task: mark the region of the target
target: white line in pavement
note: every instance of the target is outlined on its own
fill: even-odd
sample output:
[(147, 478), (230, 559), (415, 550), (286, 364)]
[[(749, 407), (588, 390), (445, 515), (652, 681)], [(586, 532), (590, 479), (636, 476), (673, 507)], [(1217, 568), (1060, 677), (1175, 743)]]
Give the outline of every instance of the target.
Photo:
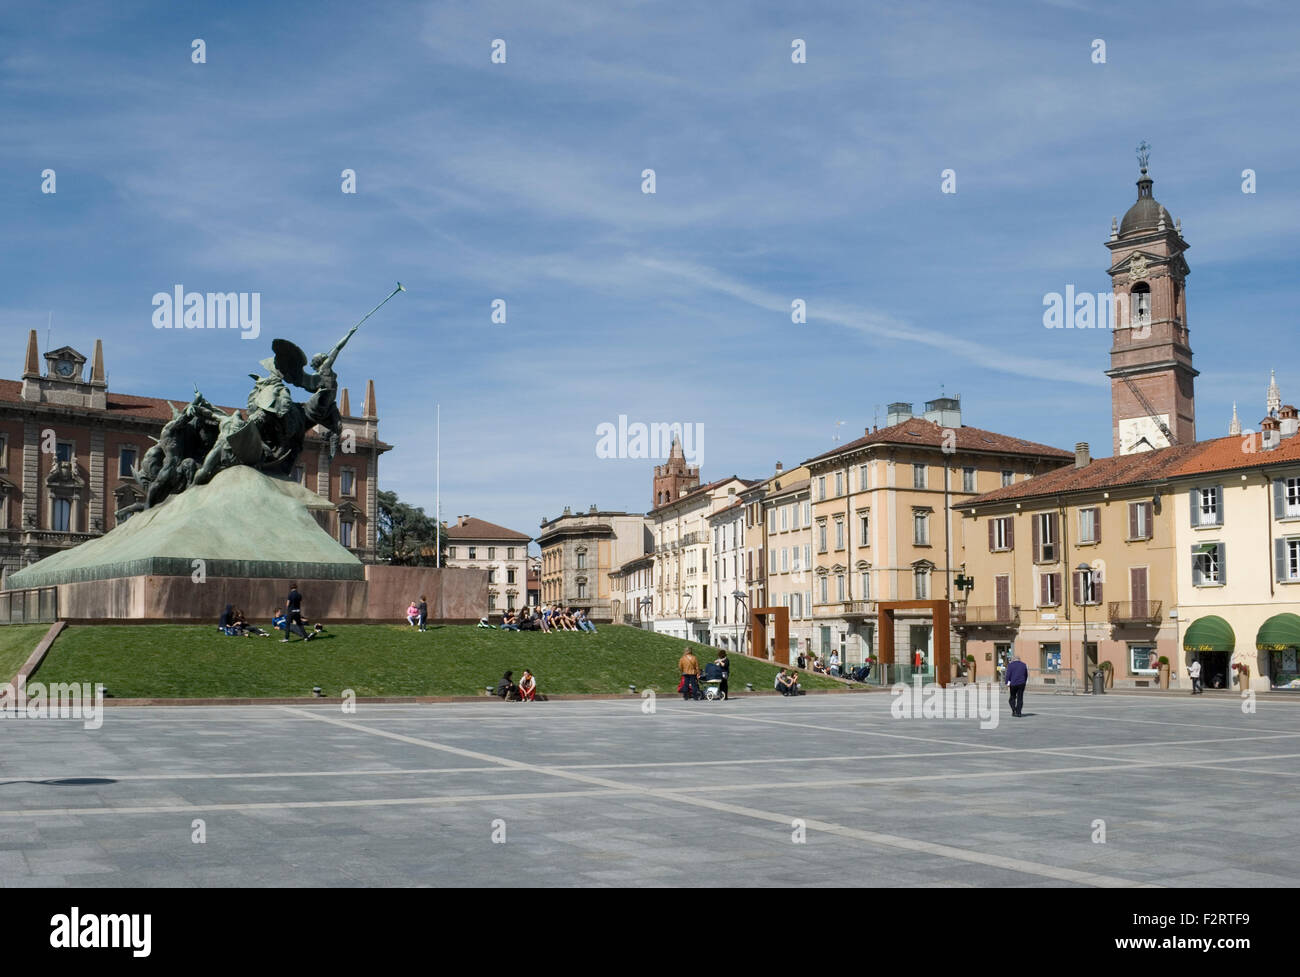
[[(1132, 880), (1086, 872), (1019, 859), (1002, 854), (994, 854), (854, 828), (814, 819), (805, 819), (805, 828), (856, 840), (912, 852), (929, 854), (1055, 880), (1102, 887), (1133, 887), (1141, 884)], [(526, 763), (475, 751), (471, 751), (326, 716), (312, 716), (320, 721), (428, 748), (497, 763), (513, 769), (525, 769), (633, 794), (675, 801), (789, 827), (792, 821), (790, 816), (697, 796), (681, 795), (668, 790), (641, 785), (632, 785), (567, 770)], [(294, 712), (293, 707), (281, 707)]]
[(375, 798), (329, 801), (280, 801), (213, 804), (179, 804), (124, 807), (98, 807), (0, 810), (0, 817), (33, 817), (185, 813), (205, 811), (240, 811), (405, 806), (449, 805), (463, 803), (494, 803), (502, 801), (545, 799), (555, 797), (595, 796), (617, 794), (625, 791), (610, 789), (588, 789), (584, 790), (531, 792), (527, 793), (459, 795), (407, 798)]
[[(906, 760), (1018, 755), (1064, 756), (1124, 763), (1129, 762), (1122, 757), (1107, 758), (1097, 755), (1106, 750), (1142, 750), (1167, 747), (1180, 748), (1206, 744), (1226, 745), (1265, 740), (1300, 738), (1300, 732), (1231, 738), (1091, 744), (1086, 747), (1007, 748), (1001, 752), (986, 749), (916, 752), (889, 754), (828, 755), (797, 757), (738, 758), (713, 760), (657, 761), (609, 763), (546, 764), (550, 768), (561, 770), (625, 770), (824, 763), (868, 763)], [(226, 780), (337, 777), (370, 777), (495, 773), (501, 772), (500, 765), (428, 768), (395, 768), (350, 770), (116, 774), (107, 772), (42, 774), (0, 773), (0, 785), (76, 779), (111, 780), (124, 782)], [(1189, 764), (1203, 761), (1183, 761)]]

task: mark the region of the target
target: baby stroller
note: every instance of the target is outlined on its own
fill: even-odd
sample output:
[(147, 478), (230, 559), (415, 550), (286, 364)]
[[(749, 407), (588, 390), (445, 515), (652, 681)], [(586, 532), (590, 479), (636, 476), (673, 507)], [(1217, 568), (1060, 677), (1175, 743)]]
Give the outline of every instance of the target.
[(699, 683), (701, 692), (698, 698), (710, 701), (724, 701), (727, 697), (727, 692), (721, 687), (725, 681), (721, 667), (714, 663), (710, 663), (705, 668), (704, 675)]

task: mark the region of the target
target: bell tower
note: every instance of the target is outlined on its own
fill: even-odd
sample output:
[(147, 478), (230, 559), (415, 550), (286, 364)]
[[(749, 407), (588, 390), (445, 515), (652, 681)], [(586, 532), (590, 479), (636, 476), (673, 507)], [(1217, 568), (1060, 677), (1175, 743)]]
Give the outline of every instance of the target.
[(687, 466), (680, 438), (674, 435), (671, 445), (669, 458), (665, 464), (654, 466), (653, 486), (654, 508), (673, 502), (683, 495), (699, 486), (699, 466)]
[(1144, 142), (1137, 148), (1140, 167), (1137, 199), (1118, 224), (1113, 218), (1109, 242), (1114, 321), (1110, 369), (1106, 371), (1112, 382), (1113, 449), (1117, 455), (1195, 442), (1194, 379), (1199, 373), (1193, 368), (1186, 313), (1185, 284), (1189, 268), (1182, 254), (1188, 249), (1180, 224), (1152, 196), (1153, 181), (1148, 174), (1149, 146)]

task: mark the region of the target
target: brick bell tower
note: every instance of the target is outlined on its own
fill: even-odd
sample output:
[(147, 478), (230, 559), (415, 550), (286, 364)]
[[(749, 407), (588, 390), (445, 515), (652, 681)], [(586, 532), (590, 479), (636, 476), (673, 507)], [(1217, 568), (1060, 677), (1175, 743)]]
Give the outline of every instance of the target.
[(1106, 371), (1112, 382), (1113, 449), (1116, 455), (1195, 442), (1194, 377), (1186, 314), (1185, 285), (1189, 268), (1182, 254), (1189, 248), (1181, 233), (1181, 225), (1152, 196), (1153, 181), (1148, 174), (1149, 148), (1145, 142), (1137, 148), (1140, 171), (1137, 200), (1118, 223), (1112, 218), (1109, 251), (1115, 316), (1110, 369)]
[(654, 502), (652, 508), (657, 508), (675, 500), (699, 486), (699, 467), (687, 465), (680, 439), (674, 435), (667, 463), (654, 467), (653, 488)]

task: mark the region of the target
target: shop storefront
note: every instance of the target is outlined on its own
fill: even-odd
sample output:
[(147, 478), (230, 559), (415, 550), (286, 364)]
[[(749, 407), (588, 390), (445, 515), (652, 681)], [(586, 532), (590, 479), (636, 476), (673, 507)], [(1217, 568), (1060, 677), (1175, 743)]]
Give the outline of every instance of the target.
[(1282, 613), (1269, 618), (1260, 628), (1256, 637), (1256, 648), (1260, 655), (1260, 662), (1267, 667), (1270, 688), (1300, 691), (1300, 616), (1292, 613)]
[(1236, 645), (1235, 635), (1230, 625), (1223, 618), (1211, 615), (1199, 618), (1189, 626), (1183, 641), (1187, 664), (1199, 659), (1202, 667), (1201, 678), (1204, 689), (1232, 689), (1232, 681), (1230, 672), (1231, 658)]

